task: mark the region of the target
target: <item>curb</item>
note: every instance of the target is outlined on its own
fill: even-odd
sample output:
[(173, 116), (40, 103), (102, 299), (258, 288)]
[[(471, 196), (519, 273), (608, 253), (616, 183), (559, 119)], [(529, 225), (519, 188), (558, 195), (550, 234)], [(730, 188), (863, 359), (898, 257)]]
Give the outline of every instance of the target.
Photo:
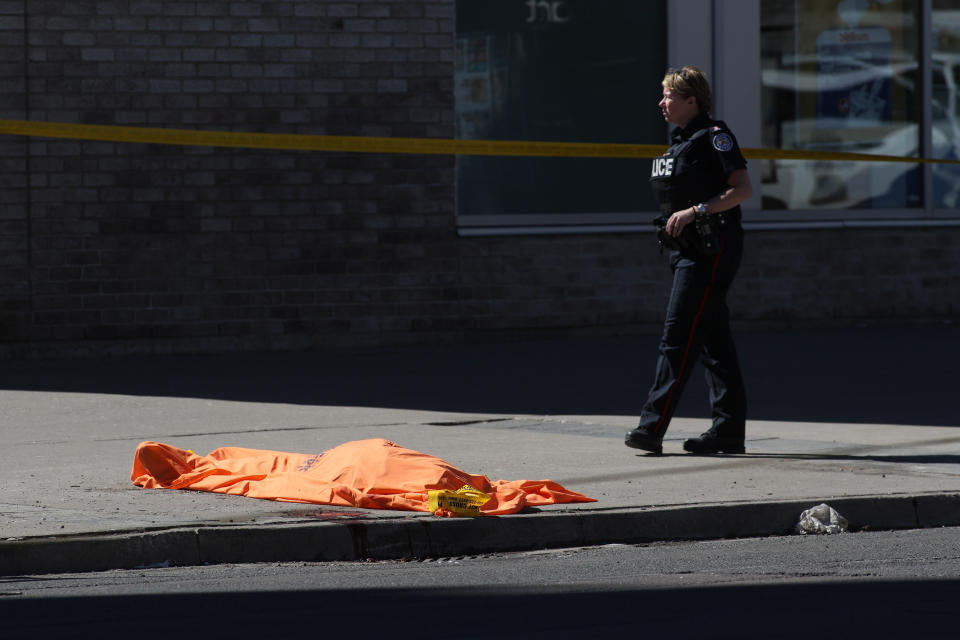
[[(694, 540), (755, 537), (790, 534), (802, 511), (824, 500), (793, 500), (786, 501), (581, 511), (546, 512), (474, 519), (444, 519), (419, 517), (315, 523), (244, 526), (201, 526), (142, 531), (39, 537), (0, 541), (0, 576), (233, 563), (301, 561), (305, 562), (416, 559), (622, 543), (627, 544), (669, 540)], [(825, 500), (848, 520), (852, 530), (887, 530), (960, 525), (960, 492), (909, 495), (842, 497)]]

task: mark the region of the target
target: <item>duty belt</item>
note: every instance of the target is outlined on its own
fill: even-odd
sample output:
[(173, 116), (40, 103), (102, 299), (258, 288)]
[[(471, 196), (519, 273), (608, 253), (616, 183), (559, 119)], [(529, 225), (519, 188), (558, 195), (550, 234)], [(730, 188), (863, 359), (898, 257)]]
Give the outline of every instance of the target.
[(721, 244), (721, 228), (729, 224), (739, 223), (741, 219), (741, 213), (739, 208), (712, 214), (695, 213), (695, 220), (691, 225), (696, 231), (692, 234), (686, 234), (686, 228), (683, 233), (675, 237), (666, 232), (666, 224), (667, 220), (663, 217), (656, 218), (653, 222), (661, 251), (665, 248), (677, 251), (685, 251), (707, 256), (711, 256), (716, 254)]
[(711, 214), (710, 215), (715, 218), (718, 224), (723, 225), (730, 223), (740, 223), (742, 216), (739, 208), (727, 211)]

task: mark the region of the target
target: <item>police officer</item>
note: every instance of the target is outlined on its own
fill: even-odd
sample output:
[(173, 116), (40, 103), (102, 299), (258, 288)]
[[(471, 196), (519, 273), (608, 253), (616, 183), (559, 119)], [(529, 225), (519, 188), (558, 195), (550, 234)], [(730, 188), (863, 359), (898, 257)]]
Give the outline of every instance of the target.
[(655, 379), (642, 409), (638, 427), (626, 434), (625, 445), (654, 453), (662, 453), (662, 440), (697, 358), (705, 367), (713, 416), (711, 428), (699, 437), (686, 440), (682, 448), (694, 454), (744, 453), (746, 395), (730, 326), (726, 295), (741, 261), (743, 245), (740, 204), (753, 194), (745, 162), (732, 131), (723, 122), (711, 119), (712, 97), (704, 72), (692, 66), (669, 70), (662, 81), (663, 97), (659, 105), (666, 122), (676, 125), (668, 151), (654, 160), (650, 180), (662, 216), (655, 222), (662, 247), (669, 248), (673, 281), (659, 351)]

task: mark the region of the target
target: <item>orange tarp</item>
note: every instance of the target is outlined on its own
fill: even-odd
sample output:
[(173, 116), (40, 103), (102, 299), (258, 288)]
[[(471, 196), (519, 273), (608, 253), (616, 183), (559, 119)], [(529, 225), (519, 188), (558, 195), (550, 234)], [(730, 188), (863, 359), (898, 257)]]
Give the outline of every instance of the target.
[(479, 510), (485, 515), (514, 514), (527, 506), (596, 501), (549, 480), (490, 481), (486, 476), (469, 474), (436, 457), (408, 449), (381, 438), (348, 442), (319, 454), (292, 453), (231, 447), (218, 448), (205, 457), (164, 443), (142, 442), (136, 450), (131, 477), (134, 484), (147, 488), (188, 489), (291, 502), (339, 505), (378, 509), (430, 511), (428, 492), (436, 489), (457, 490), (467, 485), (492, 496)]

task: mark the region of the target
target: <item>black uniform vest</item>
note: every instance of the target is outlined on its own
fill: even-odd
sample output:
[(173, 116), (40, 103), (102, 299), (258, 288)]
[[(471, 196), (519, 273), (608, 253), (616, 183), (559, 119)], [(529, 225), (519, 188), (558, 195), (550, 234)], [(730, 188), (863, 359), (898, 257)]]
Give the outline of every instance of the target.
[(669, 147), (663, 156), (654, 159), (650, 179), (653, 194), (663, 219), (667, 219), (674, 212), (706, 201), (728, 188), (727, 174), (712, 147), (710, 132), (719, 129), (711, 125), (695, 132), (687, 140), (679, 140)]

